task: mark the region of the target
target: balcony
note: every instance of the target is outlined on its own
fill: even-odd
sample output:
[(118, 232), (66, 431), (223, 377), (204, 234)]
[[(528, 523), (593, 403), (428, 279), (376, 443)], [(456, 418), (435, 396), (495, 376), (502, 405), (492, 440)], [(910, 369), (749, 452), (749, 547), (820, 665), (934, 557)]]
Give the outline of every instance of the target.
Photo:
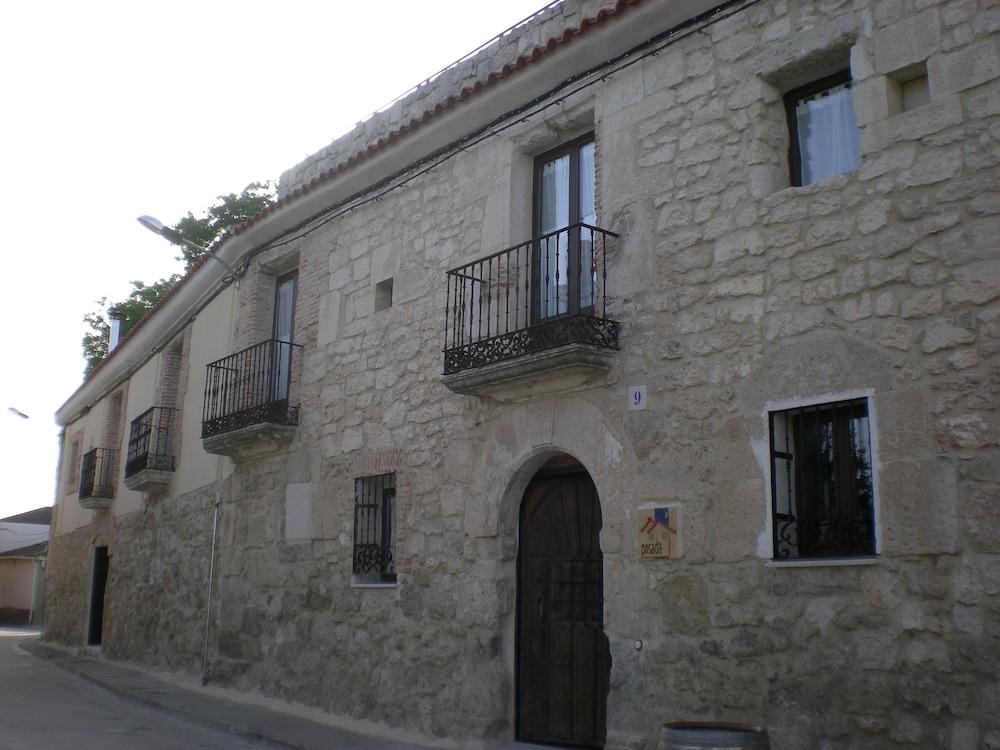
[(175, 465), (174, 450), (172, 445), (173, 433), (177, 417), (177, 409), (163, 407), (152, 407), (131, 422), (124, 478), (126, 486), (130, 489), (150, 493), (162, 492), (169, 486)]
[(82, 456), (81, 467), (81, 478), (79, 492), (79, 501), (81, 506), (90, 510), (109, 508), (115, 495), (115, 483), (117, 471), (118, 450), (108, 448), (95, 448)]
[(205, 451), (235, 457), (245, 457), (277, 451), (293, 437), (299, 416), (299, 407), (290, 405), (289, 394), (293, 379), (293, 353), (299, 346), (288, 342), (270, 339), (207, 365), (207, 373), (202, 424), (202, 438)]
[(541, 392), (573, 390), (594, 384), (606, 376), (619, 345), (619, 323), (607, 318), (607, 254), (617, 234), (585, 224), (572, 225), (447, 272), (447, 301), (443, 383), (454, 392), (475, 395), (488, 395), (502, 400), (517, 399)]

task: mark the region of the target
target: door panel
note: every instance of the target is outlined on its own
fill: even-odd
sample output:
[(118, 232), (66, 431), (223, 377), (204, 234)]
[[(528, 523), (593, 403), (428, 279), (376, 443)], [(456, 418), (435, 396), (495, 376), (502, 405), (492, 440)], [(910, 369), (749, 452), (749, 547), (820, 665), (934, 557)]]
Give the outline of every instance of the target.
[(522, 506), (519, 563), (518, 674), (518, 738), (522, 740), (602, 747), (606, 736), (606, 702), (610, 662), (607, 639), (603, 631), (603, 561), (599, 543), (601, 516), (596, 489), (586, 473), (536, 478), (527, 489)]

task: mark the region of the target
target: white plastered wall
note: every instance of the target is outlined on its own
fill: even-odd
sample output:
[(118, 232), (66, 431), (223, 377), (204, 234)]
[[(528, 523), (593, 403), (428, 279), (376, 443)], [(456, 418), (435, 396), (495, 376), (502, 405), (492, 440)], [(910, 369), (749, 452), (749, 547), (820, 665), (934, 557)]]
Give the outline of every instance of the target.
[(208, 453), (203, 448), (201, 438), (201, 425), (206, 373), (206, 365), (231, 353), (233, 311), (235, 290), (229, 286), (200, 313), (192, 324), (187, 389), (183, 406), (181, 450), (174, 479), (170, 489), (171, 494), (179, 495), (209, 484), (230, 474), (232, 464), (229, 459)]
[(113, 512), (117, 517), (140, 510), (144, 493), (130, 490), (122, 482), (128, 451), (128, 443), (131, 421), (155, 404), (156, 388), (160, 361), (162, 354), (158, 354), (144, 364), (130, 379), (128, 387), (128, 396), (125, 406), (125, 414), (123, 427), (118, 447), (119, 453), (118, 484), (115, 499), (113, 503)]

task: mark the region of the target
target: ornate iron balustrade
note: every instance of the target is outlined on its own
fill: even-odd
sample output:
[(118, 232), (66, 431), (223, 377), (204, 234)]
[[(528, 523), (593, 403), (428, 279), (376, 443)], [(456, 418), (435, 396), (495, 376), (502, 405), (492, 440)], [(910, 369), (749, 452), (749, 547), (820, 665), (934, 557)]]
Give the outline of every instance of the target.
[(175, 408), (161, 407), (152, 407), (131, 422), (125, 470), (125, 478), (130, 477), (145, 469), (173, 472), (175, 463), (173, 452), (172, 439), (177, 412)]
[(207, 373), (202, 425), (202, 438), (207, 438), (257, 424), (266, 423), (294, 426), (298, 424), (299, 406), (289, 406), (289, 396), (294, 350), (302, 347), (288, 342), (271, 339), (252, 346), (207, 365)]
[(115, 481), (118, 450), (107, 448), (95, 448), (82, 456), (81, 467), (81, 476), (79, 492), (79, 500), (85, 500), (91, 498), (98, 498), (113, 499), (115, 495)]
[(581, 343), (604, 348), (618, 349), (619, 324), (606, 318), (607, 298), (607, 256), (610, 244), (619, 235), (587, 224), (577, 224), (539, 237), (447, 272), (447, 297), (444, 356), (444, 371), (446, 375), (503, 361), (571, 343)]
[(781, 516), (775, 517), (775, 558), (780, 559), (839, 557), (875, 554), (873, 529), (870, 518), (866, 513), (852, 516), (831, 516), (812, 518), (796, 518)]

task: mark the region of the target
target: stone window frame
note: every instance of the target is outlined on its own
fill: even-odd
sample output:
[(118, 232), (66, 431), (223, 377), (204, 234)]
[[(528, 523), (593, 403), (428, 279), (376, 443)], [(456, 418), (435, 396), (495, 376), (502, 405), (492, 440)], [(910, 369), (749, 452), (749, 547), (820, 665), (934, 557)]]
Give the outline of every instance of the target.
[[(397, 564), (398, 540), (398, 519), (399, 479), (395, 470), (376, 474), (367, 474), (355, 477), (354, 482), (352, 536), (352, 561), (351, 586), (357, 588), (392, 588), (398, 586)], [(378, 570), (360, 570), (358, 557), (361, 540), (359, 534), (372, 540), (366, 546), (377, 546), (382, 557)], [(369, 508), (366, 514), (369, 520), (374, 519), (374, 530), (370, 524), (367, 531), (359, 528), (359, 510)], [(387, 522), (390, 537), (387, 541), (384, 537)], [(364, 499), (375, 499), (374, 503), (360, 503)], [(380, 490), (382, 498), (372, 495)], [(377, 506), (372, 512), (372, 506)]]
[[(764, 511), (765, 527), (758, 546), (758, 557), (763, 557), (766, 567), (783, 568), (814, 567), (834, 567), (878, 564), (882, 550), (880, 475), (879, 447), (880, 438), (876, 399), (874, 389), (867, 388), (828, 393), (806, 397), (796, 397), (765, 402), (761, 417), (764, 433), (767, 437), (767, 455), (763, 473), (764, 477)], [(836, 557), (774, 558), (774, 533), (773, 522), (774, 499), (772, 486), (774, 482), (771, 454), (771, 415), (779, 412), (866, 399), (868, 410), (871, 474), (873, 554)]]

